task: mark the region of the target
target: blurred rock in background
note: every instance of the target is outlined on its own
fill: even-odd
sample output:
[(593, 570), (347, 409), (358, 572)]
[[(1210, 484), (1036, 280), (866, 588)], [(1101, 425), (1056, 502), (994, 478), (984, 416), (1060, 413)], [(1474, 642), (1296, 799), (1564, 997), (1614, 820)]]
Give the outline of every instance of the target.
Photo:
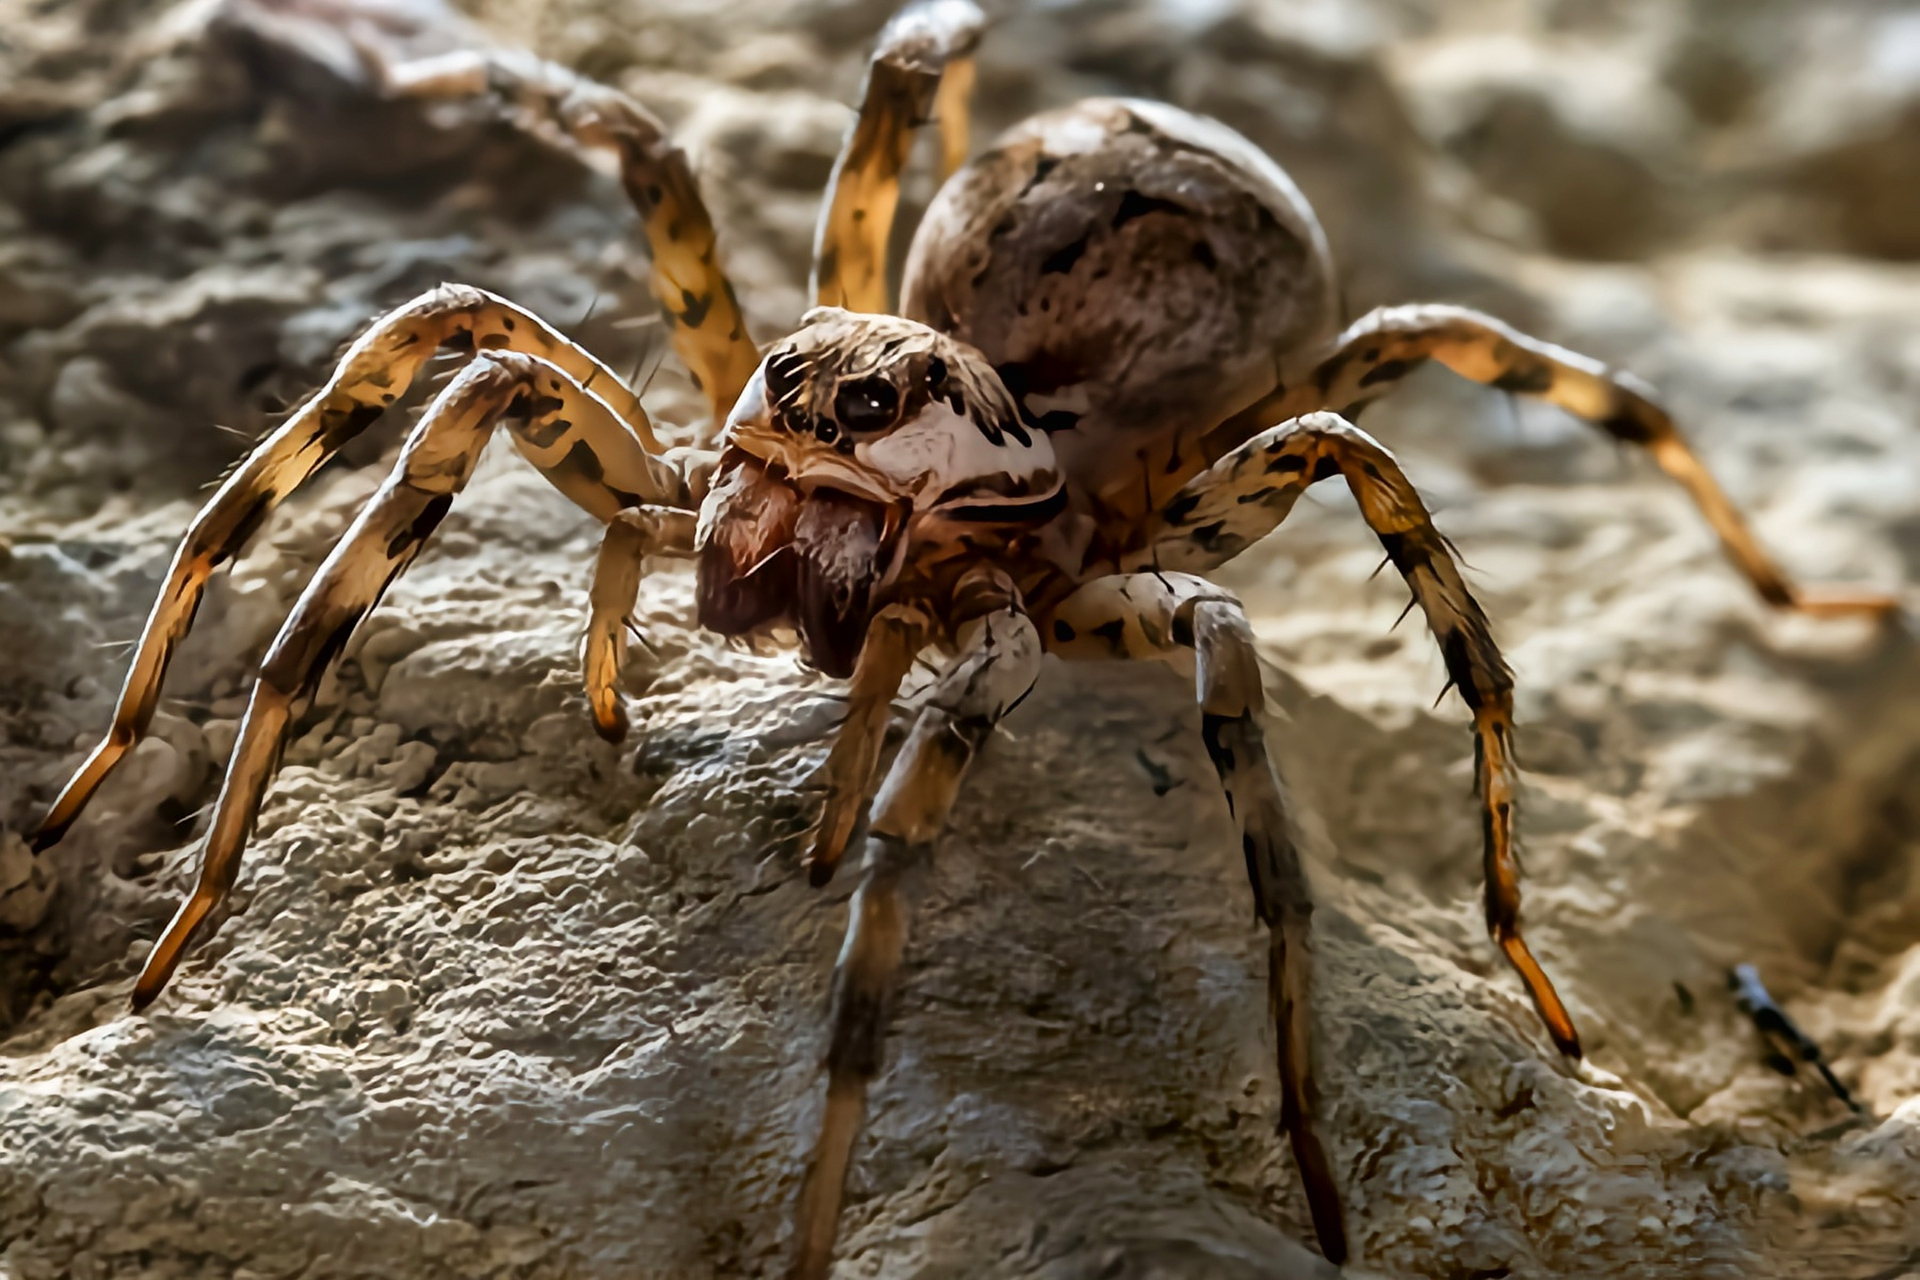
[[(322, 475), (213, 586), (148, 740), (63, 843), (36, 859), (20, 839), (107, 720), (130, 640), (203, 490), (373, 316), (448, 278), (505, 292), (642, 378), (660, 358), (633, 219), (614, 181), (469, 109), (384, 103), (360, 74), (355, 41), (424, 54), (488, 39), (527, 46), (628, 90), (670, 119), (695, 156), (755, 332), (773, 338), (800, 314), (814, 212), (887, 0), (476, 0), (459, 16), (424, 0), (0, 0), (0, 1273), (18, 1277), (723, 1277), (776, 1274), (815, 1106), (820, 1016), (849, 886), (816, 894), (793, 871), (809, 782), (838, 712), (830, 681), (691, 631), (688, 575), (661, 565), (643, 587), (626, 750), (592, 735), (574, 667), (596, 528), (503, 450), (491, 453), (426, 556), (375, 616), (289, 747), (228, 919), (147, 1018), (121, 1014), (131, 977), (186, 886), (254, 661), (398, 443), (399, 421)], [(1389, 1275), (1898, 1277), (1920, 1258), (1920, 661), (1909, 632), (1774, 616), (1750, 597), (1681, 493), (1564, 416), (1429, 373), (1366, 420), (1404, 459), (1465, 555), (1519, 677), (1528, 929), (1587, 1034), (1589, 1064), (1561, 1064), (1482, 932), (1469, 737), (1435, 656), (1343, 493), (1321, 486), (1281, 533), (1222, 573), (1254, 613), (1278, 708), (1271, 735), (1312, 837), (1326, 1121), (1362, 1265)], [(1090, 92), (1152, 95), (1221, 117), (1282, 160), (1319, 208), (1340, 257), (1348, 309), (1428, 298), (1477, 305), (1653, 380), (1767, 542), (1800, 578), (1911, 590), (1920, 562), (1920, 22), (1909, 5), (1855, 0), (1068, 0), (1003, 8), (982, 53), (978, 136)], [(1054, 668), (981, 761), (923, 894), (908, 987), (850, 1193), (843, 1276), (1239, 1278), (1314, 1274), (1304, 1202), (1276, 1120), (1262, 948), (1188, 692), (1163, 672)], [(1871, 1111), (1852, 1118), (1810, 1076), (1777, 1076), (1724, 992), (1724, 969), (1751, 960)], [(690, 425), (700, 402), (669, 361), (646, 396), (663, 423)], [(933, 189), (920, 169), (903, 205), (911, 218)]]

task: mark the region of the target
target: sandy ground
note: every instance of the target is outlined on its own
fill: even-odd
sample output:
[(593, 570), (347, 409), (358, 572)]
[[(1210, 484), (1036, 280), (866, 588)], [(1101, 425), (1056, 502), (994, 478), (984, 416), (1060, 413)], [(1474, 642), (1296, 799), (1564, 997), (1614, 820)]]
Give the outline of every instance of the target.
[[(776, 1274), (816, 1106), (820, 1018), (849, 885), (814, 892), (794, 870), (809, 783), (837, 715), (831, 681), (689, 630), (691, 580), (668, 566), (648, 576), (637, 612), (654, 648), (629, 664), (636, 733), (618, 750), (591, 733), (574, 661), (596, 528), (499, 449), (299, 728), (225, 923), (146, 1018), (122, 1013), (132, 975), (185, 887), (254, 659), (397, 445), (400, 423), (318, 479), (213, 589), (148, 740), (65, 842), (36, 861), (19, 838), (106, 722), (125, 652), (201, 490), (369, 317), (447, 278), (488, 286), (538, 310), (627, 370), (657, 350), (631, 219), (612, 181), (469, 112), (382, 104), (353, 79), (349, 54), (268, 4), (0, 0), (0, 1059), (0, 1277), (726, 1277)], [(1279, 533), (1221, 573), (1255, 615), (1277, 712), (1270, 739), (1307, 815), (1318, 901), (1315, 1012), (1331, 1142), (1362, 1267), (1389, 1276), (1897, 1277), (1920, 1273), (1920, 656), (1913, 630), (1776, 616), (1755, 601), (1676, 489), (1564, 417), (1430, 374), (1372, 414), (1462, 548), (1518, 676), (1529, 934), (1582, 1025), (1589, 1062), (1560, 1062), (1482, 931), (1469, 736), (1434, 653), (1342, 491), (1323, 485)], [(1863, 3), (1094, 4), (1006, 10), (983, 54), (982, 129), (1088, 91), (1147, 93), (1220, 115), (1284, 160), (1322, 211), (1343, 261), (1350, 308), (1426, 297), (1474, 303), (1651, 379), (1793, 573), (1912, 593), (1920, 558), (1920, 253), (1903, 165), (1920, 153), (1920, 35), (1909, 11)], [(1213, 1280), (1318, 1274), (1297, 1175), (1279, 1140), (1260, 934), (1187, 691), (1155, 671), (1053, 667), (981, 760), (921, 896), (909, 983), (849, 1195), (841, 1277)], [(798, 316), (812, 217), (883, 2), (481, 0), (484, 28), (625, 86), (674, 121), (699, 157), (735, 280), (763, 337)], [(1867, 1108), (1852, 1117), (1808, 1074), (1776, 1075), (1723, 986), (1730, 964), (1754, 962)], [(647, 393), (658, 419), (688, 424), (698, 401), (671, 367)], [(476, 39), (437, 23), (418, 49)]]

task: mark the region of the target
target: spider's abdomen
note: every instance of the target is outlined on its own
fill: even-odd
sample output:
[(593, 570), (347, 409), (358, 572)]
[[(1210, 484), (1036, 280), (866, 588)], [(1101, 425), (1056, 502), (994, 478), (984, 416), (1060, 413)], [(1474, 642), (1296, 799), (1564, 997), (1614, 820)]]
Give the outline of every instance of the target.
[(1069, 481), (1112, 507), (1131, 508), (1170, 491), (1205, 464), (1191, 442), (1274, 387), (1280, 357), (1334, 331), (1339, 319), (1325, 238), (1307, 203), (1281, 169), (1244, 138), (1221, 124), (1158, 103), (1094, 98), (1035, 117), (1011, 130), (942, 187), (915, 238), (905, 276), (903, 312), (981, 349), (1013, 392), (1028, 423), (1048, 432)]

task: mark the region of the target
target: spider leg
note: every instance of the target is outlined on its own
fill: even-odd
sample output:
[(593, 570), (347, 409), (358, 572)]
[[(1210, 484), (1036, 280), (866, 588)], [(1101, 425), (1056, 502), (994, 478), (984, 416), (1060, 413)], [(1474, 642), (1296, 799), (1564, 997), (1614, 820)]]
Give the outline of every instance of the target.
[(583, 639), (582, 663), (588, 700), (596, 730), (608, 742), (622, 741), (630, 723), (618, 693), (618, 681), (628, 642), (628, 629), (646, 555), (655, 554), (686, 558), (694, 553), (697, 514), (682, 508), (646, 505), (620, 510), (609, 522), (598, 554), (590, 594), (589, 622)]
[(1269, 929), (1269, 991), (1281, 1092), (1281, 1123), (1296, 1158), (1321, 1250), (1335, 1264), (1345, 1260), (1348, 1248), (1333, 1166), (1316, 1130), (1318, 1091), (1312, 1065), (1309, 930), (1312, 904), (1285, 787), (1268, 756), (1259, 718), (1266, 704), (1252, 632), (1239, 602), (1219, 586), (1187, 573), (1143, 572), (1095, 578), (1056, 607), (1044, 626), (1048, 651), (1070, 659), (1157, 659), (1194, 670), (1204, 743), (1218, 773), (1239, 832), (1258, 917)]
[(961, 656), (940, 679), (875, 797), (859, 887), (851, 900), (848, 932), (834, 971), (827, 1057), (828, 1091), (819, 1134), (802, 1187), (789, 1280), (825, 1280), (830, 1269), (846, 1172), (864, 1114), (867, 1085), (880, 1070), (885, 1029), (903, 960), (908, 912), (902, 877), (927, 856), (944, 827), (967, 765), (997, 721), (1030, 690), (1039, 669), (1040, 647), (1032, 622), (1009, 606), (969, 622), (959, 634)]
[(890, 605), (876, 616), (865, 637), (848, 689), (846, 714), (824, 767), (827, 793), (820, 818), (802, 862), (816, 888), (830, 881), (860, 813), (871, 792), (880, 751), (898, 688), (931, 635), (931, 622), (912, 606)]
[(494, 424), (507, 417), (518, 442), (574, 441), (544, 473), (577, 501), (585, 495), (603, 509), (612, 499), (610, 488), (596, 495), (581, 470), (590, 458), (600, 474), (643, 485), (642, 500), (671, 501), (680, 482), (665, 464), (645, 453), (610, 408), (556, 366), (523, 352), (485, 353), (467, 365), (436, 397), (411, 432), (393, 471), (356, 517), (303, 592), (261, 664), (214, 812), (195, 889), (154, 947), (134, 988), (132, 1006), (144, 1009), (164, 988), (200, 925), (223, 901), (237, 879), (242, 852), (281, 753), (286, 729), (387, 587), (411, 564), (466, 483)]
[(1123, 562), (1123, 569), (1156, 564), (1195, 572), (1218, 565), (1279, 524), (1301, 491), (1315, 481), (1340, 474), (1347, 480), (1367, 521), (1411, 589), (1442, 651), (1449, 678), (1474, 716), (1477, 783), (1483, 810), (1487, 924), (1492, 938), (1520, 976), (1558, 1049), (1571, 1058), (1581, 1054), (1577, 1033), (1549, 978), (1531, 953), (1520, 932), (1519, 867), (1513, 845), (1515, 792), (1511, 674), (1493, 639), (1486, 616), (1465, 585), (1451, 549), (1433, 524), (1418, 494), (1390, 453), (1366, 434), (1332, 413), (1315, 413), (1264, 431), (1190, 481), (1160, 515), (1164, 523), (1152, 544)]
[(941, 127), (943, 177), (964, 162), (968, 144), (968, 105), (973, 79), (972, 56), (986, 19), (975, 0), (914, 0), (894, 15), (881, 33), (864, 86), (860, 108), (834, 166), (816, 232), (811, 290), (817, 304), (876, 314), (889, 310), (887, 281), (888, 247), (898, 199), (900, 177), (910, 153), (915, 130), (937, 115)]
[(972, 97), (977, 78), (977, 66), (971, 54), (949, 60), (934, 102), (935, 122), (940, 134), (941, 149), (939, 177), (942, 183), (967, 161), (971, 147), (970, 117)]
[(1283, 386), (1218, 429), (1207, 442), (1210, 456), (1218, 456), (1264, 425), (1326, 408), (1349, 415), (1388, 392), (1405, 375), (1431, 359), (1472, 380), (1509, 392), (1539, 396), (1592, 424), (1616, 440), (1648, 449), (1659, 466), (1689, 493), (1721, 541), (1727, 555), (1768, 603), (1817, 615), (1888, 614), (1899, 607), (1893, 596), (1861, 589), (1808, 589), (1789, 580), (1758, 542), (1747, 523), (1642, 381), (1586, 356), (1530, 337), (1483, 313), (1443, 304), (1381, 308), (1360, 319), (1300, 368), (1288, 370)]
[(640, 216), (652, 256), (651, 289), (671, 326), (673, 347), (713, 406), (712, 432), (717, 433), (760, 360), (732, 285), (717, 258), (714, 226), (685, 152), (670, 141), (664, 123), (628, 95), (580, 76), (566, 68), (515, 51), (460, 52), (395, 68), (376, 52), (362, 48), (362, 57), (389, 93), (434, 99), (491, 96), (521, 127), (552, 142), (611, 150), (618, 158), (623, 185)]
[(59, 841), (114, 767), (145, 736), (173, 651), (186, 634), (213, 570), (237, 556), (274, 508), (400, 397), (435, 351), (516, 350), (542, 357), (577, 382), (594, 387), (597, 399), (617, 416), (622, 430), (652, 453), (660, 450), (637, 398), (610, 370), (531, 313), (481, 289), (448, 285), (421, 295), (384, 316), (353, 343), (328, 382), (257, 446), (227, 477), (189, 525), (138, 641), (108, 731), (60, 794), (32, 840), (37, 851)]

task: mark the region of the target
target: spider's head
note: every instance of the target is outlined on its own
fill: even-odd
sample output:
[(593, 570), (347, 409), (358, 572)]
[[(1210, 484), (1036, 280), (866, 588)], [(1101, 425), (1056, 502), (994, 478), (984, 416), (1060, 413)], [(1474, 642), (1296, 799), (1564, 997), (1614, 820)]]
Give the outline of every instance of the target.
[(699, 522), (701, 624), (727, 635), (785, 621), (797, 626), (814, 663), (829, 674), (849, 675), (871, 618), (909, 558), (999, 526), (1027, 526), (1056, 515), (1066, 500), (1048, 439), (1022, 425), (1011, 395), (980, 353), (914, 321), (819, 307), (807, 313), (798, 332), (772, 348), (738, 400), (722, 437), (723, 459)]
[[(727, 425), (725, 443), (785, 474), (804, 493), (832, 490), (910, 515), (981, 520), (994, 505), (1030, 506), (1060, 492), (1048, 438), (1023, 426), (1011, 395), (979, 351), (912, 320), (819, 307), (807, 312), (797, 333), (772, 348), (737, 402)], [(1031, 513), (1008, 512), (1010, 519), (1030, 519)]]

